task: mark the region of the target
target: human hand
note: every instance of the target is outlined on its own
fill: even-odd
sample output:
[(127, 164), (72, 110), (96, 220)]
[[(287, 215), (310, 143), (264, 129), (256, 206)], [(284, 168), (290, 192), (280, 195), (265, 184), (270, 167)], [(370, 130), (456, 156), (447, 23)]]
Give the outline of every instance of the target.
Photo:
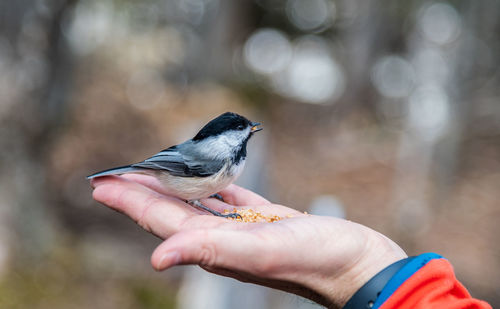
[(287, 207), (271, 203), (253, 192), (234, 185), (220, 192), (226, 203), (213, 199), (202, 200), (203, 204), (220, 212), (229, 209), (249, 208), (267, 215), (293, 216), (273, 223), (243, 223), (207, 214), (178, 199), (162, 194), (162, 186), (154, 177), (130, 174), (122, 176), (108, 176), (92, 180), (93, 196), (95, 200), (130, 217), (146, 230), (165, 240), (153, 253), (151, 260), (154, 269), (161, 270), (183, 264), (197, 264), (209, 272), (297, 294), (310, 299), (330, 308), (341, 308), (361, 286), (382, 269), (396, 261), (406, 257), (404, 251), (384, 235), (356, 223), (336, 218), (307, 215)]

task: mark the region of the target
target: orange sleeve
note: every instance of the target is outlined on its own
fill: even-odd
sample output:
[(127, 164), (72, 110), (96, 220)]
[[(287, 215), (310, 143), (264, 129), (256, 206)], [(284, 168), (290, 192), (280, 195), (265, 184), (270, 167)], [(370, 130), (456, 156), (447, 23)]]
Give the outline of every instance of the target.
[(491, 309), (492, 307), (486, 302), (472, 298), (466, 289), (456, 278), (451, 264), (445, 259), (434, 259), (430, 261), (403, 282), (386, 301), (381, 304), (380, 309), (404, 308), (435, 308), (480, 309)]

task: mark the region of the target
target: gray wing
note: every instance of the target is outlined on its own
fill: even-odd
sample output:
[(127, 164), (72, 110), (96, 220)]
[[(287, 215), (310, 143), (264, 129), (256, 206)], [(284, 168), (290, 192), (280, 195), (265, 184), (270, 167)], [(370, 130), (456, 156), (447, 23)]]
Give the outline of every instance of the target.
[(219, 162), (191, 154), (181, 147), (183, 145), (177, 145), (164, 150), (140, 163), (133, 164), (130, 166), (135, 167), (157, 170), (164, 170), (175, 176), (186, 177), (208, 177), (218, 172), (223, 167), (223, 161)]

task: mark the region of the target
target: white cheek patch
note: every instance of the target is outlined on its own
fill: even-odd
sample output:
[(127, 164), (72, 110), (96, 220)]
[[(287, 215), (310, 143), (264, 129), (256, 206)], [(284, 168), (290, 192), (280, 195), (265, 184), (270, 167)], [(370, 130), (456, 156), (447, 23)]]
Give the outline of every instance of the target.
[(250, 128), (246, 128), (248, 129), (240, 131), (233, 130), (217, 136), (208, 138), (205, 140), (199, 142), (198, 145), (200, 153), (210, 158), (226, 159), (232, 156), (236, 148), (241, 145), (243, 141), (247, 138)]

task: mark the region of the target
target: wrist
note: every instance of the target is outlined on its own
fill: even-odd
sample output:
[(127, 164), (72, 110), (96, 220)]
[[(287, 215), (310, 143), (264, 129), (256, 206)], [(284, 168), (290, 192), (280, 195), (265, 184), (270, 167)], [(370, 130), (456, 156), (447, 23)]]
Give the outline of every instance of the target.
[(329, 308), (342, 308), (353, 295), (366, 283), (377, 274), (388, 266), (400, 260), (407, 258), (405, 252), (391, 240), (383, 235), (370, 229), (366, 228), (367, 232), (364, 244), (364, 250), (354, 259), (353, 259), (340, 270), (333, 274), (315, 282), (313, 289), (320, 295), (315, 301)]
[(358, 289), (345, 305), (342, 309), (370, 308), (374, 306), (385, 287), (394, 276), (403, 268), (416, 257), (408, 257), (391, 264), (378, 273), (373, 277), (359, 289)]

